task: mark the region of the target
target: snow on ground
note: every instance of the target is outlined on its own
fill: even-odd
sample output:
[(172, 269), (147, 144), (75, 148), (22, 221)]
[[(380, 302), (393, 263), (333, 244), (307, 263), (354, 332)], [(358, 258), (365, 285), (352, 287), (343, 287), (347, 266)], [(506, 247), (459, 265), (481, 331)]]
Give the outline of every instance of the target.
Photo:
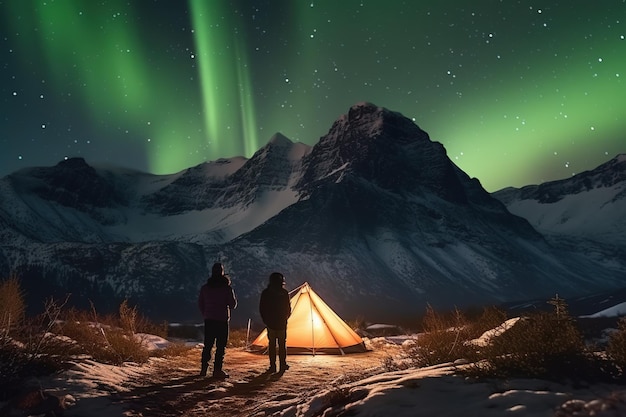
[(573, 416), (611, 416), (626, 415), (626, 393), (618, 391), (612, 386), (597, 386), (580, 389), (540, 380), (526, 380), (522, 379), (506, 381), (474, 382), (453, 374), (454, 367), (451, 363), (431, 367), (384, 373), (342, 387), (345, 404), (335, 405), (329, 413), (328, 405), (337, 394), (335, 390), (324, 391), (301, 405), (290, 407), (274, 415), (286, 416), (310, 417), (320, 415), (336, 415), (341, 412), (351, 416), (381, 416), (407, 417), (430, 416), (509, 416), (528, 417), (564, 415)]
[(492, 339), (503, 333), (508, 329), (512, 327), (521, 317), (515, 317), (507, 320), (499, 326), (493, 329), (489, 330), (485, 332), (478, 338), (472, 341), (475, 345), (480, 346), (487, 346)]
[[(396, 417), (415, 416), (502, 416), (506, 415), (522, 417), (551, 416), (613, 416), (626, 415), (626, 391), (619, 387), (601, 384), (587, 387), (574, 387), (541, 380), (523, 379), (482, 382), (475, 382), (454, 374), (456, 364), (449, 363), (430, 367), (378, 373), (343, 385), (319, 386), (316, 394), (294, 399), (293, 395), (276, 396), (266, 401), (260, 401), (261, 406), (255, 409), (254, 416), (312, 417), (337, 415), (342, 412), (351, 416), (392, 416)], [(124, 403), (115, 398), (115, 393), (129, 392), (129, 387), (147, 375), (167, 359), (153, 359), (147, 365), (127, 364), (120, 366), (105, 365), (87, 360), (78, 362), (67, 372), (39, 383), (46, 391), (60, 395), (64, 392), (72, 392), (67, 397), (69, 406), (63, 415), (69, 417), (76, 416), (109, 417), (135, 415), (127, 413)], [(220, 395), (213, 400), (207, 395), (202, 396), (203, 402), (220, 401), (230, 395), (244, 395), (236, 390), (229, 394), (229, 385), (221, 388)], [(307, 359), (293, 358), (290, 376), (298, 380), (299, 362)], [(197, 374), (197, 367), (191, 366), (184, 370), (192, 377)], [(381, 349), (384, 338), (376, 338), (376, 345)], [(153, 338), (154, 346), (162, 345), (164, 341)], [(401, 339), (397, 336), (389, 345), (396, 346)], [(323, 360), (332, 361), (342, 357), (328, 356)], [(242, 351), (236, 355), (260, 356)], [(358, 366), (359, 359), (356, 355), (354, 366)], [(178, 383), (173, 379), (172, 387)], [(162, 415), (147, 413), (141, 415)], [(264, 365), (265, 359), (259, 359)]]
[[(289, 355), (290, 368), (280, 380), (261, 380), (267, 357), (234, 348), (227, 350), (226, 364), (231, 372), (231, 380), (210, 390), (197, 374), (200, 346), (196, 346), (191, 358), (179, 359), (152, 358), (144, 365), (129, 363), (119, 366), (104, 365), (90, 360), (77, 360), (69, 370), (60, 374), (38, 380), (37, 385), (48, 393), (65, 399), (68, 406), (63, 416), (119, 417), (180, 415), (201, 416), (217, 407), (221, 415), (303, 417), (347, 415), (368, 417), (389, 416), (399, 417), (432, 416), (514, 416), (518, 417), (557, 416), (626, 416), (626, 387), (608, 384), (572, 385), (533, 379), (493, 380), (478, 382), (456, 374), (455, 370), (464, 363), (448, 363), (435, 366), (392, 371), (384, 371), (381, 360), (386, 355), (399, 355), (401, 345), (415, 341), (416, 335), (365, 338), (370, 353), (343, 356), (329, 355)], [(161, 349), (169, 343), (165, 340), (152, 335), (138, 335), (152, 349)], [(484, 335), (476, 341), (481, 343), (514, 324), (514, 318)], [(329, 379), (329, 370), (341, 368), (358, 371), (349, 378), (340, 369)], [(170, 413), (171, 404), (182, 404), (187, 408)], [(158, 384), (149, 376), (156, 374), (166, 383)], [(1, 413), (5, 404), (0, 403), (0, 415), (41, 415)], [(125, 401), (134, 401), (131, 411)], [(171, 369), (173, 373), (164, 375), (163, 369)], [(142, 403), (142, 395), (151, 397)]]

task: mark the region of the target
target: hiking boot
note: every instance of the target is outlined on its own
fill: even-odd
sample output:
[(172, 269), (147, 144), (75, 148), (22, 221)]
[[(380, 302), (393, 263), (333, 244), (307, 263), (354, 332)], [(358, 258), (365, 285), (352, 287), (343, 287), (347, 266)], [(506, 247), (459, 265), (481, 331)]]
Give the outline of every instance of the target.
[(284, 372), (290, 368), (288, 364), (284, 363), (285, 364), (281, 364), (280, 369), (281, 374), (283, 372)]
[(229, 374), (228, 374), (222, 370), (215, 370), (213, 373), (213, 378), (222, 379), (228, 378), (229, 376)]
[(269, 373), (276, 373), (276, 367), (274, 366), (270, 366), (266, 372)]
[(207, 375), (208, 365), (203, 364), (201, 367), (201, 370), (199, 376), (205, 376)]

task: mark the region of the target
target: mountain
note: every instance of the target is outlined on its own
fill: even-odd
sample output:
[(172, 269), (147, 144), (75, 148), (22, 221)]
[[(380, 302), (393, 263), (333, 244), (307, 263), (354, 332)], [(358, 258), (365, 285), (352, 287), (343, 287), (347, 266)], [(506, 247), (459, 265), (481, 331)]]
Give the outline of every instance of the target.
[(626, 154), (621, 154), (592, 170), (583, 172), (566, 179), (518, 188), (507, 188), (491, 194), (504, 203), (510, 212), (528, 220), (534, 228), (544, 235), (552, 246), (565, 248), (579, 258), (586, 258), (598, 264), (598, 270), (606, 269), (623, 270), (626, 260), (626, 186)]
[(548, 182), (538, 185), (531, 185), (520, 188), (508, 188), (495, 192), (493, 196), (503, 202), (511, 212), (526, 219), (541, 233), (553, 236), (569, 236), (573, 238), (589, 239), (601, 243), (611, 242), (626, 249), (626, 175), (626, 154), (621, 154), (592, 170), (583, 172), (566, 179)]
[(53, 167), (23, 169), (0, 179), (0, 237), (0, 272), (3, 276), (18, 275), (33, 299), (71, 292), (73, 303), (113, 309), (125, 298), (138, 305), (143, 313), (159, 319), (197, 321), (196, 293), (216, 260), (225, 264), (240, 302), (232, 320), (241, 324), (251, 318), (258, 324), (257, 301), (271, 271), (281, 271), (287, 278), (287, 288), (295, 288), (306, 280), (342, 317), (381, 320), (422, 315), (428, 303), (440, 309), (552, 296), (556, 292), (564, 296), (620, 287), (625, 263), (603, 267), (601, 260), (582, 257), (548, 238), (525, 219), (509, 211), (503, 202), (486, 192), (477, 179), (469, 177), (447, 157), (445, 148), (403, 115), (369, 103), (358, 103), (340, 117), (314, 147), (294, 142), (278, 133), (249, 159), (239, 157), (208, 162), (171, 175), (160, 176), (113, 167), (93, 166), (78, 158), (65, 160)]

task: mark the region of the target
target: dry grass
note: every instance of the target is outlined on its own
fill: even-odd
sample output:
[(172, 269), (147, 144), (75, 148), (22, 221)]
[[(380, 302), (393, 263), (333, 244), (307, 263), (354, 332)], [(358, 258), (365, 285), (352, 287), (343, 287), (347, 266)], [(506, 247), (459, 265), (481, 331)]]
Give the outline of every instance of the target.
[(0, 332), (4, 335), (8, 334), (14, 328), (21, 325), (24, 319), (26, 305), (25, 307), (24, 296), (17, 278), (12, 277), (0, 283)]
[(621, 317), (618, 322), (618, 327), (617, 331), (611, 334), (607, 348), (607, 354), (615, 363), (620, 369), (626, 369), (626, 317)]
[[(599, 354), (586, 344), (584, 338), (575, 321), (569, 314), (564, 300), (557, 297), (547, 302), (554, 306), (554, 311), (528, 314), (484, 346), (477, 345), (471, 342), (486, 331), (495, 328), (506, 321), (507, 317), (503, 311), (493, 307), (486, 308), (480, 316), (470, 321), (458, 310), (447, 314), (437, 313), (429, 305), (424, 320), (424, 333), (420, 335), (418, 343), (405, 351), (414, 365), (427, 366), (464, 359), (470, 365), (463, 368), (464, 374), (475, 377), (485, 377), (506, 378), (515, 377), (578, 381), (625, 381), (626, 357), (626, 319), (620, 322), (620, 328), (611, 336), (606, 355)], [(393, 364), (385, 363), (384, 368), (394, 368)]]
[[(228, 347), (247, 347), (247, 328), (231, 328), (229, 332)], [(250, 336), (251, 340), (249, 340), (250, 344), (253, 341), (255, 336), (251, 334)]]
[(493, 340), (479, 351), (479, 359), (470, 368), (470, 372), (479, 376), (514, 377), (529, 377), (555, 380), (586, 381), (609, 380), (615, 381), (623, 378), (613, 362), (607, 360), (606, 355), (598, 355), (586, 344), (583, 336), (575, 321), (570, 315), (564, 300), (557, 296), (547, 302), (555, 307), (552, 312), (535, 312), (524, 317), (511, 328)]
[(145, 363), (151, 355), (170, 356), (187, 353), (188, 348), (183, 345), (174, 345), (157, 353), (148, 350), (140, 333), (145, 333), (167, 337), (167, 323), (156, 324), (149, 321), (125, 301), (121, 304), (117, 315), (99, 315), (94, 307), (89, 311), (80, 311), (65, 307), (70, 296), (61, 302), (53, 299), (46, 301), (43, 314), (33, 317), (26, 317), (24, 295), (16, 278), (10, 278), (0, 283), (0, 398), (6, 396), (23, 378), (50, 373), (61, 369), (71, 360), (86, 356), (102, 363), (113, 364), (121, 364), (125, 362)]
[(91, 311), (87, 312), (70, 309), (64, 314), (63, 319), (58, 321), (54, 332), (66, 337), (74, 342), (74, 351), (89, 355), (97, 361), (110, 364), (120, 364), (126, 362), (145, 363), (151, 355), (136, 332), (141, 326), (145, 326), (136, 309), (130, 307), (125, 300), (120, 306), (118, 316), (113, 315), (99, 316), (93, 306)]
[(25, 306), (24, 295), (17, 279), (12, 277), (0, 283), (0, 398), (4, 397), (7, 391), (13, 388), (24, 377), (52, 372), (59, 367), (58, 362), (63, 360), (65, 341), (54, 337), (49, 331), (58, 311), (54, 309), (51, 303), (46, 305), (46, 314), (32, 319), (25, 318)]
[[(495, 328), (507, 319), (505, 312), (495, 307), (485, 308), (482, 313), (466, 314), (457, 309), (445, 313), (437, 312), (429, 305), (423, 320), (421, 333), (417, 343), (405, 347), (401, 358), (387, 356), (383, 358), (382, 370), (404, 369), (410, 366), (429, 366), (463, 359), (470, 364), (461, 371), (472, 377), (526, 377), (563, 380), (603, 380), (626, 382), (626, 318), (620, 320), (617, 329), (610, 337), (606, 351), (599, 354), (587, 345), (575, 321), (569, 314), (565, 302), (557, 297), (549, 302), (554, 305), (554, 311), (528, 314), (483, 347), (471, 342), (488, 330)], [(153, 324), (125, 301), (120, 305), (118, 315), (99, 315), (93, 305), (90, 311), (81, 311), (65, 307), (67, 301), (47, 300), (43, 314), (35, 317), (26, 317), (24, 295), (16, 278), (10, 278), (0, 284), (0, 398), (24, 377), (47, 373), (60, 369), (72, 359), (87, 356), (102, 363), (119, 364), (130, 361), (140, 363), (147, 361), (150, 356), (171, 357), (186, 355), (191, 348), (183, 343), (171, 344), (168, 348), (150, 352), (139, 334), (146, 333), (167, 337), (167, 323)], [(244, 348), (249, 340), (246, 328), (230, 330), (229, 348)], [(188, 331), (196, 335), (201, 332), (195, 327)], [(339, 399), (345, 393), (337, 392)]]
[(589, 365), (592, 357), (586, 348), (583, 337), (569, 317), (558, 318), (554, 313), (537, 312), (522, 319), (501, 335), (493, 339), (491, 343), (481, 349), (478, 357), (484, 360), (475, 364), (472, 370), (479, 374), (502, 377), (528, 377), (558, 379), (587, 374)]
[(434, 365), (447, 362), (452, 362), (458, 359), (465, 358), (470, 354), (471, 350), (467, 345), (466, 342), (473, 337), (472, 330), (473, 328), (460, 310), (456, 309), (451, 314), (444, 314), (436, 312), (429, 304), (423, 322), (423, 332), (420, 336), (418, 343), (407, 348), (407, 355), (414, 365), (421, 367)]

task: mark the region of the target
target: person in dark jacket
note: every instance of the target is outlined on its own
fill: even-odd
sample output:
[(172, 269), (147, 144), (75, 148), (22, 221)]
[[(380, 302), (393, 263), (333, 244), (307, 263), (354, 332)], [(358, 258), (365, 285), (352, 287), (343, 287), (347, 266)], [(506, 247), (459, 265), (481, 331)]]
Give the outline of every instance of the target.
[(213, 377), (220, 378), (227, 378), (229, 375), (222, 369), (226, 346), (229, 334), (229, 327), (230, 313), (231, 309), (235, 309), (237, 305), (237, 300), (234, 292), (231, 286), (230, 278), (224, 274), (224, 269), (222, 263), (215, 263), (212, 268), (212, 272), (206, 283), (201, 287), (198, 301), (198, 305), (204, 319), (204, 346), (201, 358), (201, 376), (206, 376), (211, 358), (212, 350), (214, 343), (216, 347), (214, 363)]
[(262, 292), (259, 305), (260, 314), (267, 329), (267, 334), (269, 342), (268, 348), (269, 362), (270, 366), (267, 372), (276, 373), (276, 346), (278, 343), (279, 370), (281, 373), (290, 368), (286, 362), (286, 337), (287, 321), (291, 314), (291, 309), (288, 291), (284, 288), (285, 282), (285, 278), (281, 273), (275, 272), (269, 276), (269, 285)]

